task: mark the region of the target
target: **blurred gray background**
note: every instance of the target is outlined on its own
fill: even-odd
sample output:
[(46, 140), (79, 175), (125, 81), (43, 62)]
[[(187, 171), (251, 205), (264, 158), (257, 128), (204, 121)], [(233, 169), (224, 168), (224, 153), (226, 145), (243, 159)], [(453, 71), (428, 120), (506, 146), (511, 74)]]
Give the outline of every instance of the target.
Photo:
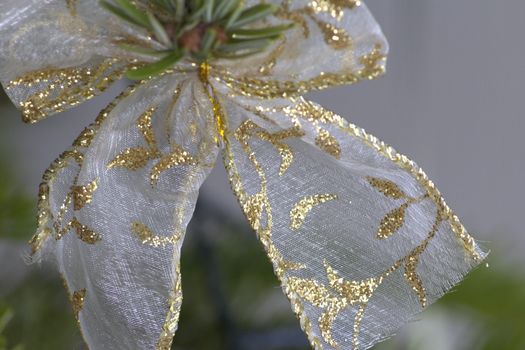
[[(523, 224), (525, 189), (525, 142), (522, 135), (525, 130), (524, 106), (525, 54), (525, 1), (511, 1), (463, 0), (459, 1), (398, 0), (388, 1), (368, 0), (368, 4), (390, 41), (391, 49), (387, 75), (376, 81), (311, 94), (312, 99), (335, 111), (411, 157), (425, 170), (438, 186), (451, 206), (463, 220), (468, 229), (491, 249), (506, 249), (509, 257), (520, 258), (525, 247)], [(32, 126), (23, 124), (13, 108), (0, 110), (5, 129), (9, 130), (0, 141), (4, 149), (16, 157), (12, 165), (18, 171), (29, 193), (36, 193), (41, 174), (52, 160), (67, 147), (85, 125), (89, 124), (108, 100), (102, 98)], [(240, 210), (231, 194), (222, 165), (219, 165), (202, 190), (202, 195), (218, 203), (227, 203), (232, 216), (241, 217)]]
[[(387, 75), (378, 80), (311, 94), (310, 98), (335, 111), (412, 158), (426, 171), (469, 230), (491, 252), (490, 269), (482, 268), (473, 273), (459, 289), (422, 316), (423, 321), (408, 326), (400, 336), (376, 349), (472, 350), (477, 349), (524, 349), (525, 274), (517, 267), (525, 262), (524, 206), (525, 190), (524, 89), (522, 85), (525, 80), (525, 2), (476, 0), (450, 1), (410, 0), (367, 0), (368, 5), (382, 26), (391, 44)], [(34, 197), (43, 172), (54, 158), (68, 147), (78, 134), (119, 91), (118, 85), (103, 97), (34, 125), (23, 124), (16, 110), (8, 104), (0, 104), (0, 114), (4, 127), (0, 132), (0, 155), (9, 160), (8, 166), (22, 184), (22, 191)], [(237, 203), (233, 197), (223, 168), (220, 161), (200, 193), (208, 209), (200, 209), (205, 218), (214, 206), (224, 209), (215, 221), (222, 222), (224, 218), (240, 226), (225, 231), (248, 231)], [(14, 250), (9, 242), (0, 240), (0, 282), (0, 297), (7, 284), (20, 285), (23, 278), (18, 250)], [(274, 316), (284, 309), (292, 328), (297, 326), (274, 280), (269, 281), (269, 314)], [(36, 299), (35, 286), (29, 285), (26, 299), (5, 299), (15, 313), (28, 304), (29, 296)], [(253, 275), (252, 265), (243, 273), (238, 272), (239, 262), (234, 259), (232, 273), (241, 281)], [(184, 334), (184, 324), (188, 324), (183, 315), (182, 338), (191, 344), (191, 329)], [(302, 347), (305, 343), (295, 327), (291, 333)], [(271, 272), (261, 252), (261, 264), (271, 280)], [(12, 335), (17, 325), (34, 325), (21, 319), (12, 325)], [(241, 244), (234, 234), (229, 236), (232, 244)], [(192, 269), (192, 253), (188, 253), (188, 268)], [(231, 255), (234, 250), (227, 245), (224, 255)], [(204, 283), (197, 279), (195, 285), (198, 290)], [(74, 324), (69, 315), (64, 324)], [(191, 285), (191, 276), (197, 273), (186, 273)], [(219, 317), (216, 324), (225, 325)], [(29, 315), (35, 310), (27, 307)], [(218, 333), (225, 334), (220, 325)], [(216, 250), (212, 246), (206, 254)], [(233, 299), (229, 294), (222, 299)], [(3, 302), (0, 298), (0, 316)], [(246, 311), (252, 308), (243, 304)]]

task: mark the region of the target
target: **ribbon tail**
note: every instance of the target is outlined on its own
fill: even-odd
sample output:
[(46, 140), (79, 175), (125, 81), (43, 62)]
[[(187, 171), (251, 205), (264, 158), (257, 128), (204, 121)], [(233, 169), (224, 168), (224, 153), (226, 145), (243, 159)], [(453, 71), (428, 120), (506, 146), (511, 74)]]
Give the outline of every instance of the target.
[(482, 261), (486, 255), (476, 244), (447, 205), (434, 185), (414, 162), (342, 118), (316, 104), (302, 99), (266, 101), (240, 98), (234, 101), (224, 99), (224, 112), (228, 121), (225, 137), (224, 159), (232, 187), (248, 220), (260, 238), (297, 316), (313, 347), (321, 349), (367, 349), (389, 336), (460, 281), (467, 272)]
[[(214, 164), (217, 154), (217, 147), (209, 130), (214, 127), (209, 103), (200, 83), (196, 84), (182, 76), (170, 75), (132, 87), (102, 112), (96, 122), (85, 130), (70, 149), (46, 172), (40, 193), (40, 228), (32, 243), (35, 259), (49, 259), (55, 261), (69, 291), (75, 315), (89, 349), (169, 349), (177, 327), (182, 298), (180, 271), (180, 252), (187, 225), (192, 216), (200, 187)], [(192, 125), (195, 115), (202, 115), (198, 122), (203, 125)]]

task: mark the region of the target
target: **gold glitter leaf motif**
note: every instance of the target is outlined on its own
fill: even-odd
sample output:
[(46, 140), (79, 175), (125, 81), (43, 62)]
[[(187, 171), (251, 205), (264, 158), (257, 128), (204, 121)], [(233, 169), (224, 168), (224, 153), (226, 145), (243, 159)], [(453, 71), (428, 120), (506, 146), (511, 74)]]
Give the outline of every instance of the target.
[(161, 157), (157, 164), (155, 164), (151, 170), (150, 179), (152, 185), (156, 185), (159, 179), (161, 173), (175, 166), (182, 165), (196, 165), (198, 164), (197, 160), (193, 158), (190, 154), (177, 145), (173, 144), (171, 153), (168, 154)]
[(298, 230), (303, 225), (307, 215), (314, 207), (326, 202), (334, 200), (338, 198), (336, 194), (317, 194), (319, 195), (308, 196), (302, 199), (294, 205), (290, 212), (290, 228), (293, 230)]
[(93, 198), (93, 194), (98, 188), (96, 179), (88, 184), (84, 186), (73, 186), (72, 188), (73, 198), (74, 210), (79, 210), (83, 208), (87, 204), (91, 203)]
[(321, 308), (327, 308), (335, 299), (331, 294), (331, 292), (325, 287), (314, 280), (301, 279), (294, 277), (289, 277), (288, 280), (288, 285), (291, 290), (299, 295), (300, 297), (314, 305)]
[(153, 153), (156, 153), (158, 149), (154, 132), (152, 125), (152, 117), (155, 112), (157, 108), (154, 107), (149, 109), (140, 116), (137, 123), (138, 128), (143, 135), (149, 147)]
[(407, 196), (400, 188), (397, 184), (389, 180), (371, 177), (369, 176), (367, 180), (371, 186), (372, 186), (377, 190), (382, 193), (386, 196), (395, 199), (409, 198)]
[(143, 168), (147, 165), (148, 161), (155, 158), (155, 154), (149, 150), (144, 148), (128, 148), (126, 149), (118, 155), (109, 163), (107, 167), (111, 169), (112, 168), (119, 167), (126, 168), (131, 170), (135, 170)]
[(408, 196), (397, 184), (390, 180), (386, 179), (376, 178), (370, 176), (366, 177), (369, 184), (385, 196), (395, 200), (402, 199), (407, 200), (401, 206), (389, 212), (381, 221), (377, 232), (376, 237), (380, 239), (384, 239), (391, 236), (401, 229), (405, 222), (406, 212), (408, 207), (429, 198), (428, 194), (415, 198)]
[(323, 34), (325, 42), (335, 50), (341, 50), (350, 48), (352, 45), (351, 39), (348, 34), (344, 29), (336, 27), (332, 24), (320, 20), (315, 16), (311, 16), (312, 20), (316, 23)]
[(416, 270), (417, 266), (419, 263), (419, 254), (415, 254), (410, 256), (405, 260), (404, 267), (405, 270), (404, 275), (405, 278), (417, 295), (422, 308), (426, 308), (427, 304), (426, 291), (420, 278)]
[(294, 155), (290, 146), (282, 141), (289, 138), (305, 136), (303, 131), (296, 127), (285, 129), (275, 133), (271, 133), (262, 129), (257, 125), (251, 121), (247, 120), (239, 127), (236, 133), (236, 137), (243, 142), (248, 142), (249, 137), (255, 137), (268, 142), (273, 146), (274, 146), (281, 156), (281, 163), (279, 169), (279, 176), (283, 176), (293, 162)]
[(427, 304), (426, 290), (420, 277), (417, 272), (417, 267), (420, 261), (421, 254), (424, 252), (431, 240), (435, 237), (442, 222), (444, 213), (440, 208), (436, 215), (435, 221), (426, 239), (418, 246), (407, 255), (403, 262), (404, 266), (404, 276), (408, 284), (412, 287), (418, 298), (422, 308), (426, 308)]
[(75, 218), (74, 218), (70, 224), (76, 231), (77, 237), (82, 241), (88, 244), (92, 245), (101, 240), (101, 236), (97, 233), (93, 231), (93, 230), (82, 224)]
[[(130, 87), (123, 92), (111, 103), (99, 113), (94, 123), (83, 131), (71, 149), (62, 153), (50, 166), (45, 172), (43, 176), (43, 181), (39, 187), (38, 216), (38, 228), (37, 232), (32, 238), (30, 242), (33, 256), (42, 248), (45, 241), (49, 238), (59, 239), (73, 228), (73, 221), (64, 225), (63, 217), (68, 207), (71, 203), (72, 196), (71, 192), (66, 195), (59, 212), (55, 218), (52, 213), (50, 205), (50, 184), (53, 183), (61, 171), (69, 166), (72, 160), (80, 167), (83, 163), (84, 159), (83, 153), (77, 148), (84, 147), (88, 147), (96, 132), (105, 119), (118, 103), (134, 91), (135, 87)], [(49, 226), (53, 226), (53, 231)]]
[(384, 239), (389, 237), (396, 233), (404, 224), (406, 211), (408, 204), (405, 203), (399, 207), (391, 211), (381, 220), (377, 234), (376, 233), (377, 238)]
[(154, 131), (152, 125), (152, 117), (156, 110), (156, 106), (148, 109), (140, 115), (137, 121), (137, 126), (148, 146), (148, 148), (141, 147), (127, 148), (118, 155), (108, 164), (107, 168), (122, 167), (131, 170), (137, 170), (145, 167), (150, 160), (157, 158), (161, 155), (158, 150)]
[(336, 270), (333, 269), (329, 264), (325, 262), (325, 266), (329, 285), (348, 301), (352, 305), (367, 303), (377, 287), (378, 287), (380, 278), (371, 278), (361, 281), (347, 281), (341, 278)]
[(383, 74), (385, 71), (384, 61), (386, 60), (386, 56), (381, 52), (381, 46), (377, 43), (375, 47), (370, 53), (359, 58), (359, 61), (363, 66), (362, 70), (360, 70), (359, 75), (362, 79), (366, 79), (371, 80), (376, 78)]
[(319, 327), (324, 341), (335, 348), (339, 348), (339, 344), (334, 340), (332, 334), (333, 324), (341, 312), (350, 306), (357, 306), (357, 311), (354, 320), (354, 332), (352, 338), (352, 348), (357, 350), (359, 344), (358, 339), (362, 320), (369, 301), (378, 287), (383, 281), (387, 277), (401, 266), (401, 261), (396, 262), (395, 264), (379, 277), (371, 278), (360, 281), (349, 281), (342, 278), (336, 270), (329, 264), (325, 261), (324, 263), (328, 284), (327, 286), (321, 285), (318, 281), (293, 277), (288, 278), (287, 288), (304, 300), (323, 310), (323, 312), (318, 320)]
[(321, 129), (318, 134), (315, 140), (315, 144), (321, 149), (330, 155), (337, 159), (339, 159), (341, 155), (341, 147), (339, 143), (336, 138), (331, 135), (327, 130)]
[[(127, 148), (115, 157), (107, 166), (109, 169), (117, 167), (125, 168), (129, 170), (137, 170), (146, 167), (149, 161), (158, 159), (157, 163), (153, 166), (150, 172), (150, 182), (153, 186), (156, 185), (162, 172), (170, 169), (175, 166), (184, 165), (197, 165), (198, 161), (192, 156), (178, 145), (172, 143), (172, 151), (164, 155), (159, 151), (155, 134), (152, 124), (152, 118), (157, 110), (155, 106), (144, 111), (137, 120), (137, 127), (146, 142), (147, 147)], [(173, 105), (177, 102), (179, 91), (179, 86), (174, 94)]]
[(175, 244), (181, 239), (179, 234), (171, 236), (158, 236), (153, 233), (150, 228), (143, 224), (139, 222), (134, 222), (131, 227), (133, 233), (141, 240), (142, 244), (146, 244), (155, 247), (171, 245)]
[(84, 288), (85, 289), (81, 289), (74, 292), (71, 297), (71, 301), (73, 309), (74, 314), (77, 321), (79, 320), (79, 315), (82, 309), (83, 309), (86, 293), (86, 289)]

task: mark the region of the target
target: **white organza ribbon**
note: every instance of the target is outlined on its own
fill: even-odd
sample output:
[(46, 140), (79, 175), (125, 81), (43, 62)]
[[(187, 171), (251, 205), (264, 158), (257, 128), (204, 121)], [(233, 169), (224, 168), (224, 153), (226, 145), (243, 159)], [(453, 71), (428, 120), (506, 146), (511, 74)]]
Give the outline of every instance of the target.
[[(122, 93), (47, 170), (40, 188), (39, 229), (32, 241), (35, 259), (54, 259), (66, 283), (86, 343), (90, 349), (169, 349), (176, 330), (182, 299), (179, 259), (186, 227), (194, 211), (199, 189), (221, 152), (234, 192), (247, 218), (260, 239), (313, 349), (366, 349), (390, 335), (462, 279), (465, 274), (485, 257), (421, 169), (406, 157), (340, 117), (301, 97), (307, 91), (374, 78), (383, 73), (388, 46), (381, 30), (361, 1), (318, 0), (314, 1), (272, 1), (282, 6), (273, 21), (295, 21), (296, 27), (266, 53), (238, 62), (218, 61), (198, 66), (185, 63), (162, 76), (138, 83)], [(116, 23), (92, 0), (4, 0), (0, 5), (0, 79), (8, 95), (21, 109), (25, 121), (35, 122), (98, 95), (139, 59), (117, 49), (115, 39), (148, 40), (146, 35)]]

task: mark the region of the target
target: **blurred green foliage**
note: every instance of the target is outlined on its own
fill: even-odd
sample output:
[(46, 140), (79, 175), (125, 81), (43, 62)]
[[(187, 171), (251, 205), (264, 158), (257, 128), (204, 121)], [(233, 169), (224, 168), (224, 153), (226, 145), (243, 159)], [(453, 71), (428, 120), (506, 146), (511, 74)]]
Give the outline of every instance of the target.
[[(12, 168), (7, 163), (8, 157), (3, 153), (4, 151), (0, 148), (0, 176), (0, 238), (5, 238), (28, 239), (31, 235), (35, 228), (34, 223), (33, 216), (36, 211), (36, 207), (34, 199), (29, 196), (21, 189), (20, 184), (13, 181), (16, 177), (11, 170)], [(0, 107), (3, 102), (8, 102), (4, 92), (0, 88)]]
[[(481, 267), (475, 271), (458, 287), (456, 292), (448, 294), (440, 301), (441, 305), (458, 310), (466, 310), (471, 312), (474, 319), (481, 327), (483, 331), (480, 335), (484, 340), (481, 349), (486, 350), (502, 349), (517, 350), (525, 349), (525, 277), (523, 273), (518, 274), (505, 271), (495, 270), (491, 268)], [(497, 255), (488, 260), (497, 259)]]
[(35, 222), (34, 218), (35, 208), (35, 200), (27, 195), (23, 194), (21, 188), (13, 184), (13, 176), (9, 172), (9, 167), (4, 164), (0, 160), (0, 167), (2, 170), (0, 173), (0, 238), (29, 239), (35, 228)]

